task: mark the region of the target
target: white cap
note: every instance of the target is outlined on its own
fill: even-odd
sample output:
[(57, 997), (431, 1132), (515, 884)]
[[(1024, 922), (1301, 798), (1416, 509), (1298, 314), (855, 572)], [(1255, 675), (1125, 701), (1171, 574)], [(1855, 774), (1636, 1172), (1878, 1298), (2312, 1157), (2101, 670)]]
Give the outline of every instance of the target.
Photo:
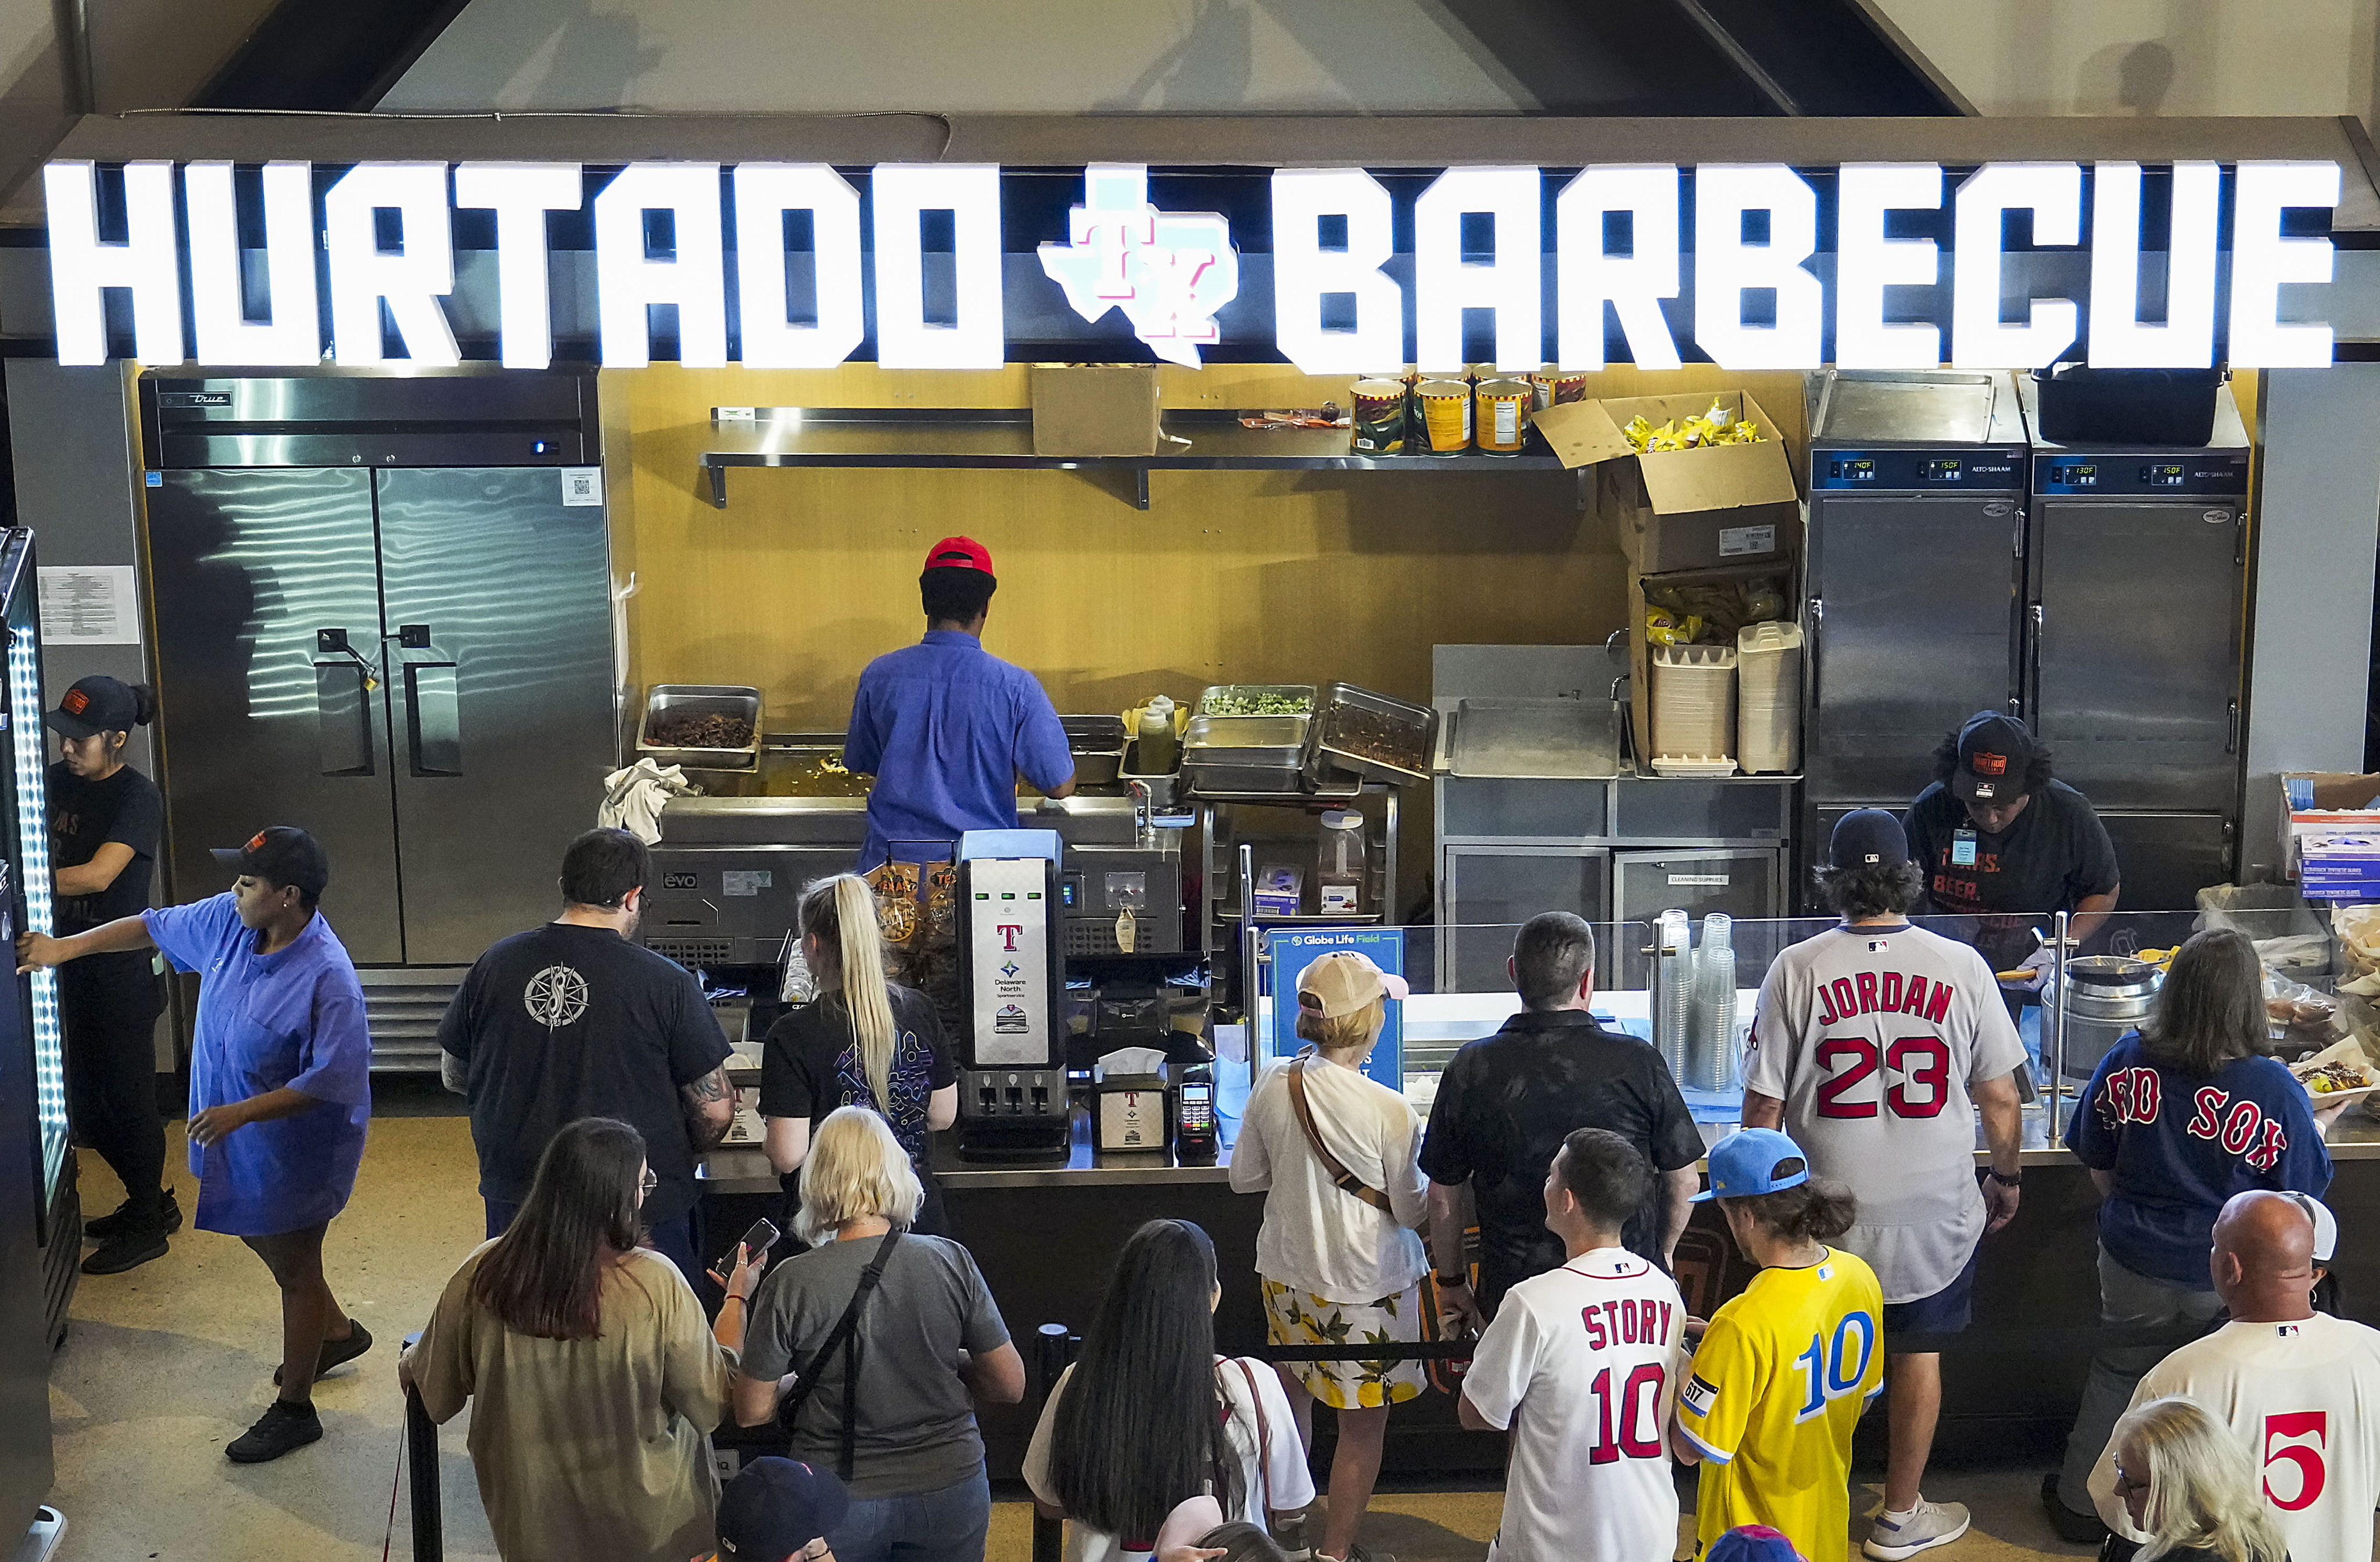
[(2336, 1217), (2324, 1203), (2304, 1193), (2290, 1191), (2283, 1194), (2307, 1214), (2314, 1228), (2313, 1259), (2317, 1265), (2327, 1265), (2333, 1260), (2339, 1232)]

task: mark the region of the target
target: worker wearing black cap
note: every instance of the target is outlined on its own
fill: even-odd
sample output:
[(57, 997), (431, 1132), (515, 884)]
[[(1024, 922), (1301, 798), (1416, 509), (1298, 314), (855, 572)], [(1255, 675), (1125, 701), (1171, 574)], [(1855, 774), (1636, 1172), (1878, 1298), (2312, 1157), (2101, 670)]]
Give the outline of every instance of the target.
[(2050, 757), (2022, 720), (1994, 712), (1978, 711), (1936, 752), (1937, 780), (1921, 793), (1902, 817), (1912, 859), (1924, 868), (1931, 910), (1981, 918), (1975, 945), (1998, 970), (2022, 965), (2038, 970), (2047, 963), (2032, 932), (2050, 913), (2071, 913), (2070, 936), (2079, 942), (2094, 933), (2118, 904), (2121, 879), (2112, 843), (2087, 798), (2051, 776)]
[(279, 1397), (251, 1429), (225, 1447), (228, 1458), (246, 1464), (274, 1459), (323, 1435), (310, 1393), (317, 1377), (370, 1349), (371, 1335), (342, 1310), (322, 1273), (326, 1226), (346, 1205), (358, 1170), (370, 1113), (370, 1043), (361, 988), (348, 954), (315, 908), (329, 877), (328, 858), (312, 836), (301, 829), (277, 825), (213, 855), (238, 875), (230, 890), (192, 903), (146, 911), (63, 938), (28, 932), (17, 940), (21, 971), (108, 953), (157, 949), (179, 969), (201, 974), (190, 1065), (189, 1167), (200, 1183), (194, 1221), (199, 1229), (238, 1236), (271, 1271), (282, 1294)]
[[(162, 986), (147, 952), (135, 951), (91, 956), (58, 974), (70, 1118), (77, 1136), (99, 1155), (124, 1185), (126, 1197), (116, 1210), (88, 1221), (84, 1234), (102, 1244), (81, 1265), (85, 1275), (117, 1274), (164, 1255), (184, 1215), (164, 1181), (166, 1140), (155, 1086), (154, 1030), (163, 1003)], [(43, 721), (60, 739), (60, 758), (47, 767), (45, 784), (54, 884), (54, 927), (61, 935), (80, 933), (148, 909), (162, 822), (162, 799), (155, 784), (123, 758), (130, 730), (154, 720), (154, 697), (149, 687), (95, 675), (75, 682)]]

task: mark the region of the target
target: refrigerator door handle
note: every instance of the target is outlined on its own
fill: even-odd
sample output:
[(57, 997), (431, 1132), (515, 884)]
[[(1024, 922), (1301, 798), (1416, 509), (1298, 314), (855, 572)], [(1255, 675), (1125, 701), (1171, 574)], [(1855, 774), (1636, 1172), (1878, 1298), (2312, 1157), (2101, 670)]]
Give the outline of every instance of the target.
[(375, 769), (369, 693), (378, 685), (365, 663), (358, 660), (315, 661), (320, 773), (326, 776), (371, 776)]
[(2240, 703), (2236, 697), (2228, 702), (2227, 718), (2227, 738), (2225, 751), (2227, 755), (2237, 754), (2240, 721)]
[(1814, 711), (1821, 706), (1821, 649), (1825, 614), (1825, 604), (1822, 597), (1812, 597), (1808, 603), (1809, 628), (1806, 638), (1810, 672), (1809, 706)]
[(412, 771), (416, 776), (460, 776), (464, 773), (459, 726), (459, 695), (456, 664), (450, 660), (421, 660), (404, 663), (404, 678), (407, 698), (407, 724)]
[[(2043, 643), (2046, 636), (2046, 610), (2043, 604), (2036, 602), (2029, 607), (2030, 630), (2028, 650), (2028, 708), (2037, 706), (2039, 698), (2040, 672)], [(2033, 716), (2037, 733), (2039, 718), (2037, 708)]]

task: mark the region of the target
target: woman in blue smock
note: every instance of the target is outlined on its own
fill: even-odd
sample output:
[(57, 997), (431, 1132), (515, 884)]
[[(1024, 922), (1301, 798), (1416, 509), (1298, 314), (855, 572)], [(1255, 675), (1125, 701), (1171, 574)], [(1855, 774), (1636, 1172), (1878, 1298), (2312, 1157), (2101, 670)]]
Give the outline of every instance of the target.
[(147, 911), (64, 938), (28, 933), (18, 941), (20, 967), (54, 966), (83, 956), (152, 948), (201, 979), (190, 1070), (189, 1163), (200, 1185), (195, 1226), (239, 1237), (271, 1270), (283, 1296), (283, 1334), (278, 1398), (261, 1419), (225, 1449), (232, 1460), (249, 1464), (276, 1459), (323, 1435), (310, 1393), (317, 1377), (370, 1349), (370, 1333), (344, 1313), (322, 1276), (322, 1253), (326, 1226), (346, 1204), (359, 1165), (370, 1111), (370, 1046), (362, 991), (347, 953), (315, 908), (328, 879), (327, 857), (310, 834), (291, 827), (273, 827), (240, 847), (213, 854), (238, 874), (231, 890), (194, 903)]

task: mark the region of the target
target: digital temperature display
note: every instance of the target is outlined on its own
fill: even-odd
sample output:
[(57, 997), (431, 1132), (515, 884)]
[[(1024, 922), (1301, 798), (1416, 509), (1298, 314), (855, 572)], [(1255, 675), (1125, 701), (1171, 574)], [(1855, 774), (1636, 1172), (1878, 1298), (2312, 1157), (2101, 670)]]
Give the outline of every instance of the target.
[(2180, 486), (2184, 482), (2185, 467), (2179, 465), (2159, 465), (2141, 467), (2140, 481), (2146, 486)]
[(1876, 475), (1876, 462), (1869, 457), (1830, 462), (1830, 476), (1840, 479), (1857, 481), (1873, 481)]
[(2097, 480), (2097, 470), (2095, 465), (2053, 466), (2049, 474), (2053, 482), (2077, 486), (2095, 486)]
[(1925, 474), (1928, 480), (1942, 481), (1959, 481), (1963, 478), (1962, 463), (1957, 459), (1936, 459), (1925, 463)]

